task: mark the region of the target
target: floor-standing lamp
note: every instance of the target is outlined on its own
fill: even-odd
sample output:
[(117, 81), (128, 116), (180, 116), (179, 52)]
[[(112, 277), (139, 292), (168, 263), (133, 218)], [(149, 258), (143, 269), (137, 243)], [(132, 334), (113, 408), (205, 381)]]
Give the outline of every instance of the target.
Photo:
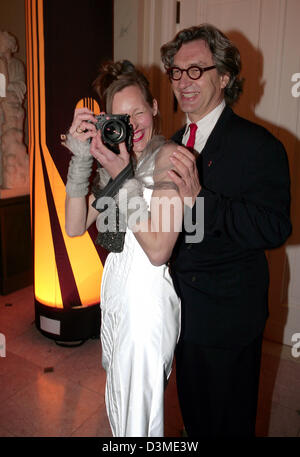
[[(73, 17), (67, 17), (75, 28), (83, 23), (82, 8), (88, 10), (84, 13), (93, 16), (92, 6), (111, 2), (99, 2), (87, 1), (77, 9), (76, 2), (65, 2), (36, 0), (26, 0), (27, 70), (28, 102), (28, 124), (31, 184), (31, 213), (34, 265), (35, 322), (37, 327), (44, 335), (61, 342), (75, 342), (99, 336), (100, 316), (99, 302), (101, 279), (106, 252), (94, 245), (95, 233), (93, 228), (78, 238), (71, 238), (66, 235), (64, 218), (65, 184), (69, 159), (68, 152), (60, 143), (60, 139), (59, 128), (65, 128), (62, 122), (70, 123), (75, 99), (80, 99), (80, 90), (87, 90), (89, 82), (85, 79), (88, 72), (87, 65), (81, 71), (77, 61), (73, 61), (73, 55), (66, 55), (63, 50), (69, 46), (70, 28), (62, 10), (69, 3), (73, 4)], [(88, 33), (100, 34), (98, 30), (91, 24), (87, 24)], [(97, 66), (97, 56), (92, 64)], [(76, 54), (81, 52), (77, 47)], [(105, 20), (109, 23), (107, 14)], [(71, 64), (74, 70), (70, 69)]]

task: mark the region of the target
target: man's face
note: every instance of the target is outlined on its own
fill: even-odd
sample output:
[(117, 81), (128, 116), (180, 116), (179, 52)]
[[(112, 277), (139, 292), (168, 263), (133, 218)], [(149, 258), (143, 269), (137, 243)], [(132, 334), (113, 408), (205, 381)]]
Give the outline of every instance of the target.
[[(191, 121), (196, 122), (202, 118), (215, 108), (223, 100), (223, 90), (226, 86), (229, 80), (229, 75), (219, 75), (216, 69), (212, 69), (203, 73), (200, 79), (196, 80), (192, 80), (185, 71), (179, 81), (172, 81), (172, 86), (174, 93), (183, 112), (187, 113)], [(196, 65), (201, 67), (205, 67), (214, 65), (212, 54), (208, 46), (204, 40), (195, 40), (182, 45), (174, 58), (173, 66), (176, 66), (182, 69), (186, 69), (192, 65)]]

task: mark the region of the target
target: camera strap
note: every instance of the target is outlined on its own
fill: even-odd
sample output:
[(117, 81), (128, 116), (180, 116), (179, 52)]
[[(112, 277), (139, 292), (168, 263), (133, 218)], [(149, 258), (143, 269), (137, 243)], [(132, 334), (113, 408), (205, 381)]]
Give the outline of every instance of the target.
[(119, 173), (115, 179), (111, 179), (106, 186), (102, 189), (96, 189), (94, 192), (95, 200), (92, 204), (93, 207), (98, 210), (101, 208), (101, 203), (98, 201), (103, 197), (114, 197), (118, 192), (120, 188), (126, 180), (132, 178), (134, 175), (134, 170), (133, 165), (131, 160), (128, 165)]
[[(95, 196), (95, 200), (91, 205), (101, 213), (104, 209), (100, 201), (102, 197), (109, 197), (113, 198), (118, 192), (126, 180), (134, 177), (134, 170), (133, 165), (131, 160), (128, 165), (119, 173), (115, 179), (110, 179), (107, 185), (102, 189), (94, 188), (93, 192)], [(116, 213), (116, 226), (115, 230), (111, 232), (109, 231), (99, 231), (96, 241), (96, 244), (100, 245), (104, 248), (110, 252), (121, 252), (123, 249), (125, 237), (126, 232), (121, 229), (120, 225), (122, 217), (119, 213), (119, 209), (117, 205), (115, 209)]]

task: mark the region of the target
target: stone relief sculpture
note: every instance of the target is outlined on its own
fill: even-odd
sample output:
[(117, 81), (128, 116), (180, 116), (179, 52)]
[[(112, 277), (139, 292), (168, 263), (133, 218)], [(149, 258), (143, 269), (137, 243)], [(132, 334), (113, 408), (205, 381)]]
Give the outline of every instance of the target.
[(12, 55), (17, 51), (17, 43), (15, 37), (8, 32), (0, 30), (0, 186), (7, 189), (20, 188), (20, 187), (27, 188), (29, 193), (29, 159), (24, 141), (24, 120), (25, 112), (23, 106), (26, 91), (24, 63)]

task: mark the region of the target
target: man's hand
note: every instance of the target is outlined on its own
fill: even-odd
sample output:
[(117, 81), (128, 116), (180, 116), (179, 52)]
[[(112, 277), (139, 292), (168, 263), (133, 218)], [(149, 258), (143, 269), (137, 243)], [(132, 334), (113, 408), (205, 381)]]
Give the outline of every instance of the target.
[(175, 150), (170, 158), (170, 160), (174, 166), (173, 170), (167, 171), (171, 179), (178, 187), (180, 196), (185, 204), (189, 206), (193, 206), (197, 197), (201, 190), (201, 186), (199, 180), (198, 171), (196, 163), (196, 157), (188, 150), (182, 146), (177, 146), (176, 150)]

